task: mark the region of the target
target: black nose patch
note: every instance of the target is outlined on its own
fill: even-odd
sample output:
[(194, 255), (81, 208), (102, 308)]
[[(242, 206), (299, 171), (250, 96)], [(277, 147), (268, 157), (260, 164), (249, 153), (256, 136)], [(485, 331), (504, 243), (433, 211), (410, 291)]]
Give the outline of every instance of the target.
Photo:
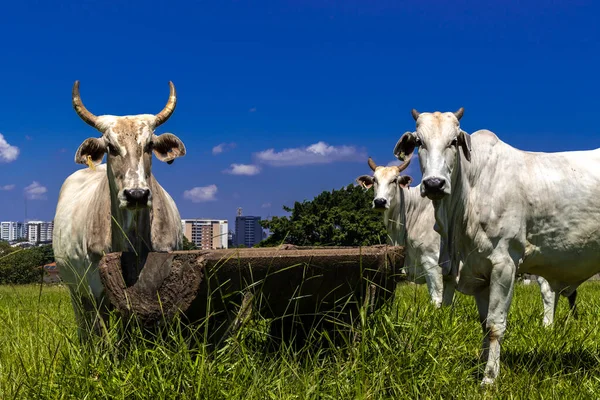
[(383, 208), (385, 207), (387, 202), (386, 199), (380, 198), (376, 198), (373, 203), (376, 208)]
[(146, 206), (150, 195), (150, 189), (130, 189), (128, 190), (124, 190), (124, 194), (129, 206)]
[(423, 185), (426, 193), (439, 193), (443, 192), (443, 190), (447, 182), (443, 179), (435, 177), (431, 177), (433, 178), (428, 178), (424, 180), (423, 181)]

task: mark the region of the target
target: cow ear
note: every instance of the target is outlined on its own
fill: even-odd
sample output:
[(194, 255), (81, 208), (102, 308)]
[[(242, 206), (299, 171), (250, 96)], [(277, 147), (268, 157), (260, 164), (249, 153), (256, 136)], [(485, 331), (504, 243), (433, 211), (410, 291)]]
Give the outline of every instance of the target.
[(467, 132), (461, 130), (458, 137), (458, 142), (461, 148), (466, 159), (470, 162), (471, 160), (471, 139), (470, 135), (466, 133)]
[(96, 165), (100, 164), (106, 152), (106, 146), (105, 141), (101, 138), (88, 138), (80, 145), (76, 153), (75, 158), (75, 162), (81, 164), (88, 165), (88, 158)]
[(406, 188), (412, 183), (412, 177), (411, 177), (407, 175), (403, 175), (398, 178), (398, 183), (401, 187)]
[(356, 178), (357, 183), (361, 185), (363, 188), (368, 189), (372, 187), (373, 185), (373, 177), (368, 175), (363, 175)]
[(411, 158), (415, 149), (417, 144), (416, 137), (415, 133), (411, 132), (405, 132), (399, 140), (396, 145), (394, 149), (394, 156), (400, 160), (404, 162), (407, 158)]
[(184, 156), (186, 154), (186, 150), (184, 144), (178, 137), (171, 133), (165, 133), (160, 135), (154, 135), (153, 138), (154, 145), (153, 146), (153, 151), (156, 157), (161, 161), (171, 164), (173, 163), (174, 159)]

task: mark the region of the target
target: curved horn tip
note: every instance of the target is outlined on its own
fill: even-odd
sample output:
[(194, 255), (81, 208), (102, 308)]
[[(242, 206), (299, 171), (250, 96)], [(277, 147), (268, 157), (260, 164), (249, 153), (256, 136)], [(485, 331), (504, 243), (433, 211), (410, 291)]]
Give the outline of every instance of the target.
[(377, 166), (373, 159), (369, 156), (368, 160), (368, 164), (370, 168), (374, 171), (376, 170)]
[(86, 109), (86, 108), (83, 104), (79, 91), (79, 80), (75, 80), (72, 91), (72, 105), (76, 112), (82, 120), (91, 126), (96, 127), (97, 117)]
[(413, 108), (411, 111), (411, 113), (415, 121), (417, 120), (420, 114), (417, 110)]
[(464, 113), (464, 107), (460, 107), (454, 114), (459, 121), (462, 117)]
[(177, 99), (175, 87), (172, 81), (169, 81), (170, 91), (168, 102), (165, 106), (162, 111), (155, 115), (156, 119), (156, 123), (155, 128), (161, 125), (168, 120), (174, 111), (175, 107), (176, 107)]

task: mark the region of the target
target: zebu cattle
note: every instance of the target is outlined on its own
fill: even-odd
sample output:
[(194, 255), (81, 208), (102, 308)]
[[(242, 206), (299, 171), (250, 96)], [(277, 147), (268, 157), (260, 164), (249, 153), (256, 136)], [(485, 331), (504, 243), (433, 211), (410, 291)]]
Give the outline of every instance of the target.
[[(102, 133), (100, 138), (88, 138), (79, 147), (75, 156), (75, 163), (88, 164), (89, 168), (79, 170), (68, 177), (61, 188), (54, 221), (53, 248), (62, 279), (68, 285), (81, 336), (92, 328), (97, 334), (102, 332), (108, 304), (98, 271), (98, 261), (107, 252), (125, 252), (127, 268), (123, 271), (125, 282), (129, 285), (134, 283), (149, 252), (180, 249), (182, 245), (182, 227), (178, 210), (173, 200), (151, 174), (152, 152), (160, 161), (172, 163), (175, 158), (185, 155), (185, 146), (175, 135), (168, 133), (157, 135), (153, 132), (172, 115), (176, 105), (176, 94), (174, 86), (170, 81), (170, 96), (167, 104), (161, 112), (155, 115), (145, 114), (130, 116), (94, 115), (85, 108), (79, 95), (79, 81), (73, 85), (72, 97), (73, 107), (81, 119)], [(106, 153), (107, 163), (99, 165)]]
[(600, 213), (600, 150), (548, 153), (520, 151), (503, 142), (493, 132), (481, 130), (469, 135), (460, 128), (459, 122), (464, 112), (462, 108), (454, 113), (412, 113), (416, 123), (416, 132), (403, 134), (394, 151), (398, 158), (405, 159), (417, 146), (422, 174), (421, 195), (432, 199), (435, 211), (436, 227), (447, 245), (454, 269), (460, 260), (464, 263), (458, 274), (458, 290), (475, 297), (484, 334), (483, 356), (487, 361), (482, 384), (492, 384), (498, 375), (501, 343), (506, 327), (506, 321), (512, 298), (516, 273), (529, 273), (543, 276), (554, 292), (571, 291), (600, 270), (600, 230), (598, 226)]
[(406, 246), (404, 268), (408, 275), (410, 280), (420, 284), (426, 283), (432, 302), (438, 307), (451, 304), (454, 296), (456, 276), (442, 275), (442, 267), (438, 264), (440, 249), (440, 235), (434, 231), (433, 226), (435, 222), (433, 206), (431, 201), (420, 196), (419, 186), (409, 189), (412, 177), (399, 175), (409, 166), (410, 158), (399, 166), (377, 166), (370, 157), (367, 162), (373, 172), (373, 176), (363, 175), (357, 178), (357, 182), (367, 189), (374, 186), (375, 196), (373, 203), (373, 208), (382, 213), (388, 236), (388, 242), (393, 245)]

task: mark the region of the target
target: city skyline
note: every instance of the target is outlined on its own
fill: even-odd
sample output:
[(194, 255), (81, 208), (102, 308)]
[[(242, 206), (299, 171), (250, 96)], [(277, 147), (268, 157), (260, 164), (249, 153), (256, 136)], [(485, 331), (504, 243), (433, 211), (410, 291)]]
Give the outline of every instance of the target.
[(32, 243), (51, 243), (52, 241), (53, 228), (54, 224), (53, 221), (27, 220), (29, 221), (0, 221), (0, 240), (12, 242), (19, 241), (23, 239)]

